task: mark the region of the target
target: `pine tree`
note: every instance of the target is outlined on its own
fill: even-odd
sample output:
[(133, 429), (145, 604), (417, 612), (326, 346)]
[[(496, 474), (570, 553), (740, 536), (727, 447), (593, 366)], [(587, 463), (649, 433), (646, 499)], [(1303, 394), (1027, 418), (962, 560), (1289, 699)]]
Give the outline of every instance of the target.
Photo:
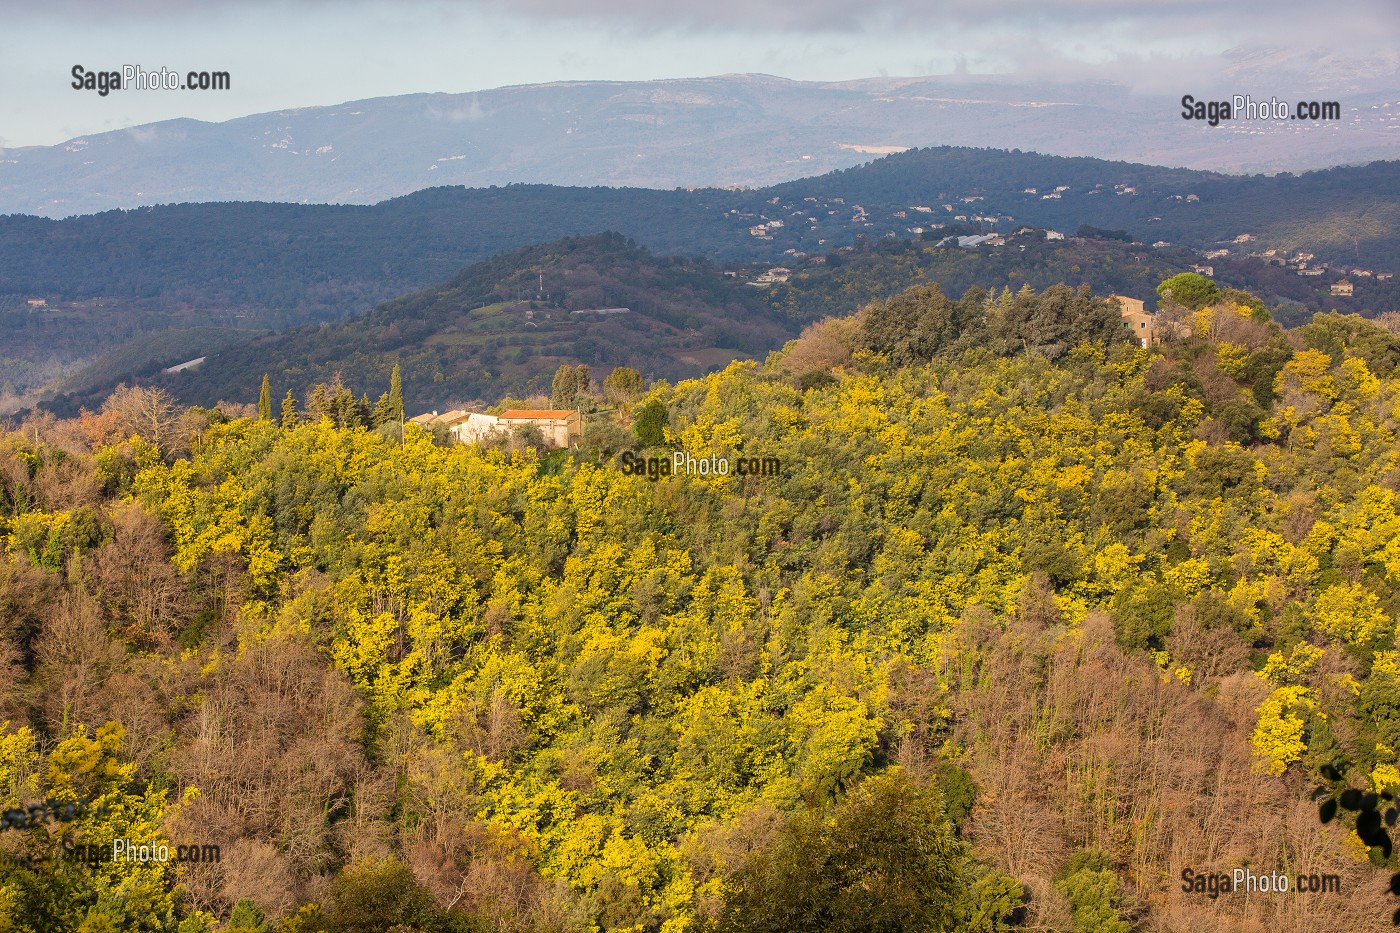
[(391, 386), (389, 392), (389, 404), (392, 420), (403, 421), (405, 412), (402, 379), (399, 363), (395, 362), (391, 376)]
[(352, 392), (337, 380), (334, 394), (331, 400), (332, 418), (338, 427), (345, 428), (352, 428), (361, 426), (358, 416), (357, 401)]
[(330, 397), (324, 384), (317, 383), (313, 388), (307, 404), (308, 408), (308, 414), (312, 420), (318, 421), (324, 418), (331, 418), (333, 414)]
[(382, 394), (374, 405), (371, 416), (371, 425), (376, 427), (397, 422), (389, 396), (387, 392)]
[(261, 421), (272, 421), (272, 400), (270, 383), (268, 375), (265, 373), (262, 382), (258, 405), (258, 419)]
[(281, 404), (281, 417), (280, 422), (282, 427), (287, 428), (295, 426), (299, 421), (297, 410), (296, 401), (290, 388)]

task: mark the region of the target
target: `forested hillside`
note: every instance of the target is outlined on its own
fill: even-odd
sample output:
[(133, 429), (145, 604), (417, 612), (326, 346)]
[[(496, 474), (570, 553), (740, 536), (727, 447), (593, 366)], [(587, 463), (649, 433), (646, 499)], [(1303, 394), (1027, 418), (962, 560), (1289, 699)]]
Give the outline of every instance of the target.
[[(959, 214), (1002, 224), (1004, 233), (1022, 224), (1073, 231), (1081, 224), (1128, 232), (1147, 244), (1159, 240), (1201, 248), (1249, 231), (1258, 245), (1310, 249), (1324, 260), (1373, 262), (1395, 271), (1396, 189), (1400, 161), (1293, 174), (1240, 176), (1005, 150), (939, 147), (899, 153), (847, 170), (758, 189), (694, 189), (577, 188), (517, 184), (484, 189), (432, 188), (370, 206), (239, 203), (175, 204), (52, 220), (21, 215), (0, 216), (0, 294), (186, 302), (208, 308), (279, 309), (323, 321), (365, 303), (445, 278), (471, 263), (507, 250), (560, 237), (615, 230), (658, 252), (723, 259), (777, 260), (792, 246), (812, 253), (852, 244), (854, 235), (910, 237), (910, 227), (953, 222)], [(749, 234), (755, 223), (782, 220), (763, 237)]]
[[(344, 320), (366, 312), (377, 303), (441, 282), (480, 260), (559, 238), (615, 231), (656, 253), (720, 262), (789, 264), (849, 247), (864, 250), (888, 240), (936, 242), (948, 234), (992, 230), (1008, 234), (1027, 224), (1073, 233), (1083, 226), (1145, 244), (1172, 244), (1126, 261), (1156, 266), (1199, 261), (1193, 250), (1225, 250), (1215, 261), (1232, 284), (1313, 307), (1330, 301), (1329, 287), (1344, 271), (1305, 279), (1246, 257), (1266, 250), (1307, 251), (1322, 261), (1400, 272), (1395, 245), (1400, 213), (1390, 192), (1400, 186), (1400, 161), (1292, 175), (1233, 176), (1083, 158), (1070, 159), (1017, 151), (940, 147), (903, 152), (859, 167), (762, 189), (654, 190), (513, 185), (483, 189), (433, 188), (371, 206), (244, 203), (177, 204), (54, 220), (16, 215), (0, 217), (0, 323), (10, 340), (0, 355), (0, 411), (22, 407), (85, 364), (110, 365), (97, 357), (114, 349), (149, 372), (184, 361), (160, 352), (152, 332), (214, 327), (263, 332)], [(1373, 315), (1400, 308), (1400, 286), (1366, 275), (1344, 308)], [(1002, 271), (1043, 287), (1055, 281), (1079, 281), (1074, 261), (1049, 269), (1002, 256)], [(968, 274), (949, 261), (933, 277), (962, 283)], [(1116, 269), (1112, 278), (1131, 278), (1138, 270)]]
[[(516, 250), (474, 265), (434, 287), (381, 304), (368, 314), (335, 326), (320, 325), (221, 345), (211, 343), (201, 366), (178, 374), (155, 374), (141, 381), (165, 386), (186, 402), (210, 405), (224, 399), (253, 401), (265, 373), (298, 395), (338, 374), (359, 389), (377, 394), (388, 387), (389, 371), (397, 362), (404, 374), (410, 412), (449, 408), (470, 400), (548, 392), (552, 375), (561, 362), (581, 362), (597, 367), (631, 366), (652, 379), (701, 375), (737, 358), (760, 357), (797, 333), (795, 323), (767, 308), (760, 292), (702, 262), (655, 256), (617, 234), (597, 234)], [(47, 404), (54, 411), (73, 414), (82, 406), (97, 408), (119, 377), (101, 386), (78, 385)]]
[[(1043, 231), (1029, 230), (1009, 238), (1004, 246), (970, 249), (893, 239), (795, 262), (785, 280), (761, 282), (754, 268), (720, 269), (705, 261), (656, 256), (613, 233), (576, 237), (509, 252), (469, 267), (442, 284), (387, 302), (350, 321), (251, 337), (227, 328), (161, 331), (113, 350), (59, 383), (43, 400), (43, 407), (62, 416), (97, 407), (120, 383), (161, 386), (186, 403), (211, 405), (223, 400), (251, 402), (265, 373), (299, 395), (336, 375), (373, 395), (384, 389), (396, 362), (407, 376), (408, 402), (413, 411), (444, 410), (473, 401), (546, 392), (560, 364), (584, 364), (602, 372), (622, 364), (653, 378), (684, 379), (720, 368), (734, 358), (760, 357), (789, 339), (800, 326), (934, 280), (953, 291), (1043, 288), (1061, 282), (1156, 302), (1156, 283), (1193, 267), (1196, 257), (1189, 250), (1159, 249), (1093, 236), (1046, 239)], [(1262, 296), (1282, 322), (1297, 324), (1338, 302), (1318, 295), (1316, 285), (1275, 266), (1247, 259), (1221, 264), (1221, 281)], [(1400, 295), (1400, 285), (1365, 283), (1357, 291), (1362, 296)], [(198, 357), (200, 366), (172, 374), (162, 368)], [(620, 306), (628, 312), (585, 313)]]
[[(1390, 194), (1400, 182), (1400, 161), (1383, 161), (1298, 174), (1230, 175), (1084, 158), (1064, 158), (1029, 152), (936, 147), (897, 154), (866, 165), (763, 189), (762, 194), (790, 203), (806, 197), (835, 198), (863, 206), (874, 226), (889, 222), (887, 213), (916, 205), (933, 206), (932, 220), (947, 220), (946, 214), (1010, 215), (1014, 222), (1072, 230), (1081, 224), (1128, 231), (1147, 244), (1159, 240), (1200, 247), (1229, 241), (1246, 231), (1266, 245), (1292, 249), (1305, 244), (1321, 258), (1339, 262), (1359, 260), (1394, 267), (1400, 260), (1393, 231), (1400, 222), (1400, 207)], [(941, 201), (951, 201), (952, 211), (942, 210)]]
[[(929, 284), (812, 327), (765, 363), (739, 362), (699, 380), (654, 383), (630, 411), (592, 422), (579, 451), (537, 452), (518, 443), (440, 446), (421, 430), (172, 407), (158, 390), (127, 390), (75, 421), (33, 420), (0, 438), (0, 790), (10, 807), (50, 799), (59, 815), (0, 832), (0, 928), (28, 933), (76, 930), (480, 931), (1173, 930), (1369, 930), (1386, 928), (1392, 911), (1380, 818), (1400, 786), (1400, 669), (1395, 626), (1400, 604), (1400, 337), (1356, 317), (1329, 314), (1285, 332), (1250, 297), (1165, 310), (1178, 335), (1150, 350), (1127, 341), (1115, 306), (1067, 286), (948, 297)], [(1242, 868), (1335, 876), (1340, 890), (1282, 895), (1184, 892), (1181, 874)], [(221, 847), (218, 863), (88, 864), (63, 854), (63, 840), (108, 852), (114, 839)], [(638, 476), (624, 464), (677, 451), (712, 463), (778, 461), (778, 473)], [(1338, 815), (1320, 823), (1315, 787)]]
[[(1026, 286), (1039, 290), (1056, 283), (1089, 286), (1099, 292), (1130, 296), (1155, 305), (1158, 282), (1198, 265), (1197, 254), (1185, 249), (1152, 249), (1099, 235), (1046, 240), (1043, 230), (1031, 230), (1009, 238), (1005, 246), (969, 248), (884, 238), (859, 250), (829, 253), (816, 262), (795, 262), (789, 279), (768, 289), (770, 307), (793, 320), (804, 324), (877, 299), (885, 299), (912, 285), (935, 281), (958, 293), (973, 286), (993, 290)], [(1305, 323), (1316, 312), (1355, 304), (1320, 291), (1315, 280), (1304, 279), (1280, 267), (1248, 258), (1215, 260), (1214, 277), (1225, 284), (1257, 294), (1269, 303), (1280, 321), (1293, 325)], [(1365, 282), (1357, 290), (1364, 307), (1381, 308), (1400, 304), (1400, 285)]]

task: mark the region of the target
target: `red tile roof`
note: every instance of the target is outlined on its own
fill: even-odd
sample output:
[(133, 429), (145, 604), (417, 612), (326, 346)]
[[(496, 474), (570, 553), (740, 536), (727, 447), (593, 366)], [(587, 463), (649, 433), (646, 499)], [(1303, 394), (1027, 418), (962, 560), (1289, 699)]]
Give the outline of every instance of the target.
[(501, 413), (498, 417), (502, 419), (521, 420), (531, 419), (536, 420), (564, 420), (576, 414), (575, 410), (570, 409), (556, 410), (539, 410), (513, 409)]

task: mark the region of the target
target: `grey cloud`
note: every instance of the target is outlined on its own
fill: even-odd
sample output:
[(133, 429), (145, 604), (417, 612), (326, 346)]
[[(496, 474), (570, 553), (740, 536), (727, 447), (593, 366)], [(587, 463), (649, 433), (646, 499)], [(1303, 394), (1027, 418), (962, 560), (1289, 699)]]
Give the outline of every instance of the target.
[(212, 27), (227, 19), (255, 16), (274, 24), (279, 14), (313, 13), (332, 18), (403, 11), (406, 17), (431, 12), (447, 21), (459, 14), (483, 12), (517, 20), (582, 24), (644, 35), (652, 33), (749, 33), (772, 30), (776, 42), (793, 35), (842, 34), (855, 38), (892, 33), (927, 35), (930, 42), (947, 47), (984, 38), (1031, 44), (1043, 37), (1059, 43), (1107, 43), (1128, 54), (1136, 44), (1205, 43), (1215, 52), (1235, 46), (1251, 47), (1328, 45), (1338, 49), (1392, 47), (1400, 33), (1400, 4), (1389, 0), (1246, 0), (1222, 4), (1219, 0), (827, 0), (395, 0), (248, 0), (236, 6), (194, 6), (186, 0), (50, 0), (39, 5), (31, 0), (0, 0), (0, 16), (15, 21), (121, 18), (189, 23), (208, 18)]
[(649, 28), (710, 28), (732, 31), (758, 27), (795, 31), (862, 30), (885, 24), (917, 25), (926, 28), (1010, 25), (1033, 28), (1041, 26), (1132, 27), (1148, 28), (1163, 24), (1198, 25), (1244, 32), (1252, 29), (1271, 33), (1290, 30), (1300, 38), (1313, 39), (1322, 25), (1341, 42), (1356, 37), (1343, 35), (1340, 24), (1370, 22), (1377, 31), (1400, 24), (1400, 8), (1391, 0), (1335, 0), (1324, 5), (1314, 0), (1245, 0), (1224, 4), (1216, 0), (929, 0), (589, 0), (339, 0), (248, 0), (235, 7), (195, 6), (184, 0), (52, 0), (38, 5), (31, 0), (0, 0), (0, 15), (19, 18), (53, 18), (57, 16), (95, 16), (219, 18), (250, 11), (260, 15), (310, 8), (331, 15), (362, 9), (433, 8), (445, 11), (483, 10), (553, 20), (598, 20)]
[[(382, 17), (402, 11), (403, 17), (447, 23), (463, 15), (487, 13), (525, 29), (551, 25), (592, 27), (623, 43), (691, 37), (722, 42), (726, 36), (771, 37), (775, 57), (810, 67), (815, 53), (803, 52), (803, 43), (833, 39), (867, 47), (884, 41), (907, 57), (911, 35), (928, 44), (921, 61), (963, 59), (973, 70), (1064, 78), (1108, 79), (1139, 88), (1180, 87), (1183, 76), (1211, 81), (1280, 80), (1310, 88), (1394, 85), (1400, 73), (1394, 46), (1400, 34), (1400, 5), (1393, 0), (1250, 0), (1223, 4), (1216, 0), (841, 0), (396, 0), (248, 0), (236, 7), (193, 7), (185, 0), (0, 0), (0, 15), (13, 21), (90, 20), (113, 16), (187, 26), (208, 16), (211, 30), (228, 20), (258, 17), (274, 29), (279, 16)], [(917, 63), (892, 58), (885, 69), (897, 74), (917, 67)]]
[(1383, 32), (1392, 43), (1400, 29), (1400, 8), (1391, 0), (1340, 0), (1322, 6), (1314, 0), (1250, 0), (1222, 5), (1218, 0), (1069, 0), (1048, 3), (1043, 0), (959, 0), (936, 2), (925, 0), (700, 0), (657, 2), (653, 0), (482, 0), (482, 4), (501, 12), (530, 15), (538, 18), (611, 21), (643, 29), (713, 29), (722, 31), (767, 28), (793, 32), (874, 31), (889, 27), (916, 28), (935, 34), (947, 30), (1012, 27), (1027, 34), (1039, 30), (1083, 30), (1089, 34), (1107, 31), (1188, 38), (1192, 32), (1237, 34), (1243, 42), (1252, 35), (1290, 35), (1304, 42), (1317, 41), (1320, 26), (1339, 43), (1354, 41), (1358, 35), (1343, 33), (1344, 25), (1369, 26), (1367, 33)]

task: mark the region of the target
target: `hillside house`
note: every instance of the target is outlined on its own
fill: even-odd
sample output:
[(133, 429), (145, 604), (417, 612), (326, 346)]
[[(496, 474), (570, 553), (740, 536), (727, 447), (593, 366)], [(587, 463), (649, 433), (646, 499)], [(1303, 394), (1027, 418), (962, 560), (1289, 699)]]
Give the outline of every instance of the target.
[(447, 419), (457, 415), (466, 413), (461, 410), (455, 410), (440, 414), (438, 411), (434, 410), (430, 412), (418, 415), (408, 419), (407, 423), (421, 426), (427, 428), (436, 423), (441, 419)]
[(455, 409), (440, 413), (435, 411), (413, 417), (407, 422), (431, 430), (438, 426), (444, 427), (451, 439), (464, 443), (488, 439), (491, 434), (498, 430), (497, 420), (495, 416), (459, 409)]
[(501, 431), (498, 417), (487, 414), (475, 412), (467, 412), (465, 418), (459, 419), (449, 426), (449, 434), (455, 440), (461, 443), (469, 443), (488, 440), (494, 435)]
[(1142, 347), (1149, 347), (1157, 342), (1155, 315), (1146, 311), (1144, 301), (1120, 295), (1111, 295), (1110, 300), (1117, 302), (1125, 325)]
[(507, 430), (518, 426), (533, 425), (540, 429), (546, 445), (551, 448), (565, 448), (573, 446), (582, 435), (582, 420), (580, 412), (576, 410), (544, 410), (512, 409), (501, 413), (497, 419), (499, 427)]
[(407, 422), (428, 429), (440, 424), (450, 429), (457, 424), (463, 422), (471, 413), (465, 410), (455, 409), (440, 413), (436, 410), (410, 418)]
[(1333, 296), (1348, 297), (1353, 297), (1353, 284), (1348, 280), (1344, 279), (1332, 284), (1330, 288), (1330, 294)]
[(540, 429), (546, 446), (550, 448), (570, 447), (581, 435), (581, 414), (575, 410), (535, 410), (515, 409), (504, 412), (499, 416), (459, 409), (439, 413), (435, 411), (411, 418), (408, 422), (430, 430), (439, 426), (445, 427), (450, 438), (460, 443), (470, 443), (490, 440), (493, 436), (506, 434), (514, 427), (533, 424)]

